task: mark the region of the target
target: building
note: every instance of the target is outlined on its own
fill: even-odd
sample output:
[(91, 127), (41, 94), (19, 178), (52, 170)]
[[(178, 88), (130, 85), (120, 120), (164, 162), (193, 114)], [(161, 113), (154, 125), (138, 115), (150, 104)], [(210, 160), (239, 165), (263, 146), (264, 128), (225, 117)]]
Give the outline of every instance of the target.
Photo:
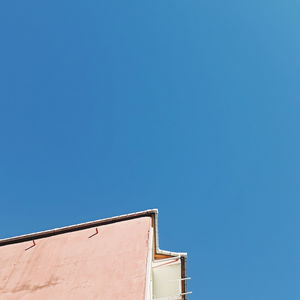
[(177, 253), (160, 250), (158, 242), (158, 210), (148, 210), (142, 212), (105, 219), (6, 239), (0, 240), (0, 300), (26, 300), (98, 299), (113, 300), (173, 300), (177, 299), (186, 300), (188, 295), (187, 286), (186, 261), (187, 257), (185, 253)]

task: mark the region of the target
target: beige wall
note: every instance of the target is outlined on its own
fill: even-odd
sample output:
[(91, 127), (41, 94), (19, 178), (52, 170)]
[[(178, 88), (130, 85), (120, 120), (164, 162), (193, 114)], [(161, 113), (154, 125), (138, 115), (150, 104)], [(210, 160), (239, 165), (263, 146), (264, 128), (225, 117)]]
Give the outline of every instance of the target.
[(153, 298), (154, 299), (169, 300), (178, 299), (182, 299), (181, 294), (182, 293), (181, 286), (181, 260), (177, 258), (170, 258), (172, 259), (167, 259), (153, 262), (152, 273)]

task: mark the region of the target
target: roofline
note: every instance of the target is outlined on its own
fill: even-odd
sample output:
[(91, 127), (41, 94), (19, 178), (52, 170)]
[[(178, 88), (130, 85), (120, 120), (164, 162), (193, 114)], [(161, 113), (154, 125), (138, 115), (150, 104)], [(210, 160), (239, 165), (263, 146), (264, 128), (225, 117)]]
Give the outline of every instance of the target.
[(3, 246), (18, 243), (44, 238), (57, 235), (81, 230), (91, 228), (96, 226), (100, 226), (114, 223), (143, 217), (152, 217), (154, 230), (155, 246), (156, 254), (160, 255), (171, 256), (186, 256), (186, 253), (178, 253), (174, 252), (166, 251), (159, 249), (158, 232), (158, 209), (151, 209), (130, 214), (126, 214), (109, 218), (101, 219), (77, 224), (43, 231), (2, 239), (0, 239), (0, 247)]
[(65, 233), (77, 231), (90, 228), (97, 226), (100, 226), (128, 220), (137, 218), (141, 217), (150, 216), (157, 213), (157, 209), (148, 210), (135, 213), (122, 215), (114, 217), (96, 220), (77, 224), (68, 226), (61, 227), (53, 229), (37, 232), (18, 236), (6, 238), (4, 239), (0, 239), (0, 246), (1, 246), (28, 241), (35, 239), (43, 238)]

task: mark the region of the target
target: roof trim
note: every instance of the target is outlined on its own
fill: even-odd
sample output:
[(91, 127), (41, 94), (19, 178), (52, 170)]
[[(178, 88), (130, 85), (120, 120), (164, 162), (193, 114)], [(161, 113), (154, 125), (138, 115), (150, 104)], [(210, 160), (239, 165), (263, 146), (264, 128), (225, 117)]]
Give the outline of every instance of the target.
[(4, 239), (0, 239), (0, 247), (11, 244), (19, 243), (35, 239), (39, 239), (48, 237), (60, 234), (77, 231), (90, 228), (114, 223), (143, 217), (152, 217), (154, 230), (155, 246), (155, 253), (159, 255), (174, 256), (186, 256), (186, 253), (178, 253), (167, 251), (161, 250), (159, 249), (158, 232), (158, 209), (150, 209), (144, 211), (128, 214), (121, 215), (119, 216), (92, 221), (53, 229), (44, 231), (17, 236)]
[(0, 239), (0, 246), (28, 241), (34, 239), (38, 239), (52, 236), (81, 230), (91, 228), (96, 226), (100, 226), (128, 220), (137, 218), (141, 217), (150, 216), (157, 213), (157, 210), (153, 209), (152, 210), (148, 210), (130, 214), (122, 215), (114, 217), (96, 220), (63, 227), (33, 233), (12, 237), (4, 239)]

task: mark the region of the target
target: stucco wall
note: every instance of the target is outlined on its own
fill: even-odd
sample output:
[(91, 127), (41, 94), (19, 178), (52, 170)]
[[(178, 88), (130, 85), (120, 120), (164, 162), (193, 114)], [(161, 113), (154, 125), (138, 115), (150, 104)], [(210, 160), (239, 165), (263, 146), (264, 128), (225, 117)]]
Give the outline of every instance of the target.
[(0, 247), (0, 299), (7, 300), (15, 299), (30, 300), (77, 299), (144, 300), (145, 292), (146, 268), (147, 260), (149, 231), (151, 227), (151, 217), (145, 217), (97, 227), (99, 233), (91, 237), (96, 232), (95, 228), (87, 229), (36, 240), (36, 245), (32, 247), (33, 242), (24, 242)]

